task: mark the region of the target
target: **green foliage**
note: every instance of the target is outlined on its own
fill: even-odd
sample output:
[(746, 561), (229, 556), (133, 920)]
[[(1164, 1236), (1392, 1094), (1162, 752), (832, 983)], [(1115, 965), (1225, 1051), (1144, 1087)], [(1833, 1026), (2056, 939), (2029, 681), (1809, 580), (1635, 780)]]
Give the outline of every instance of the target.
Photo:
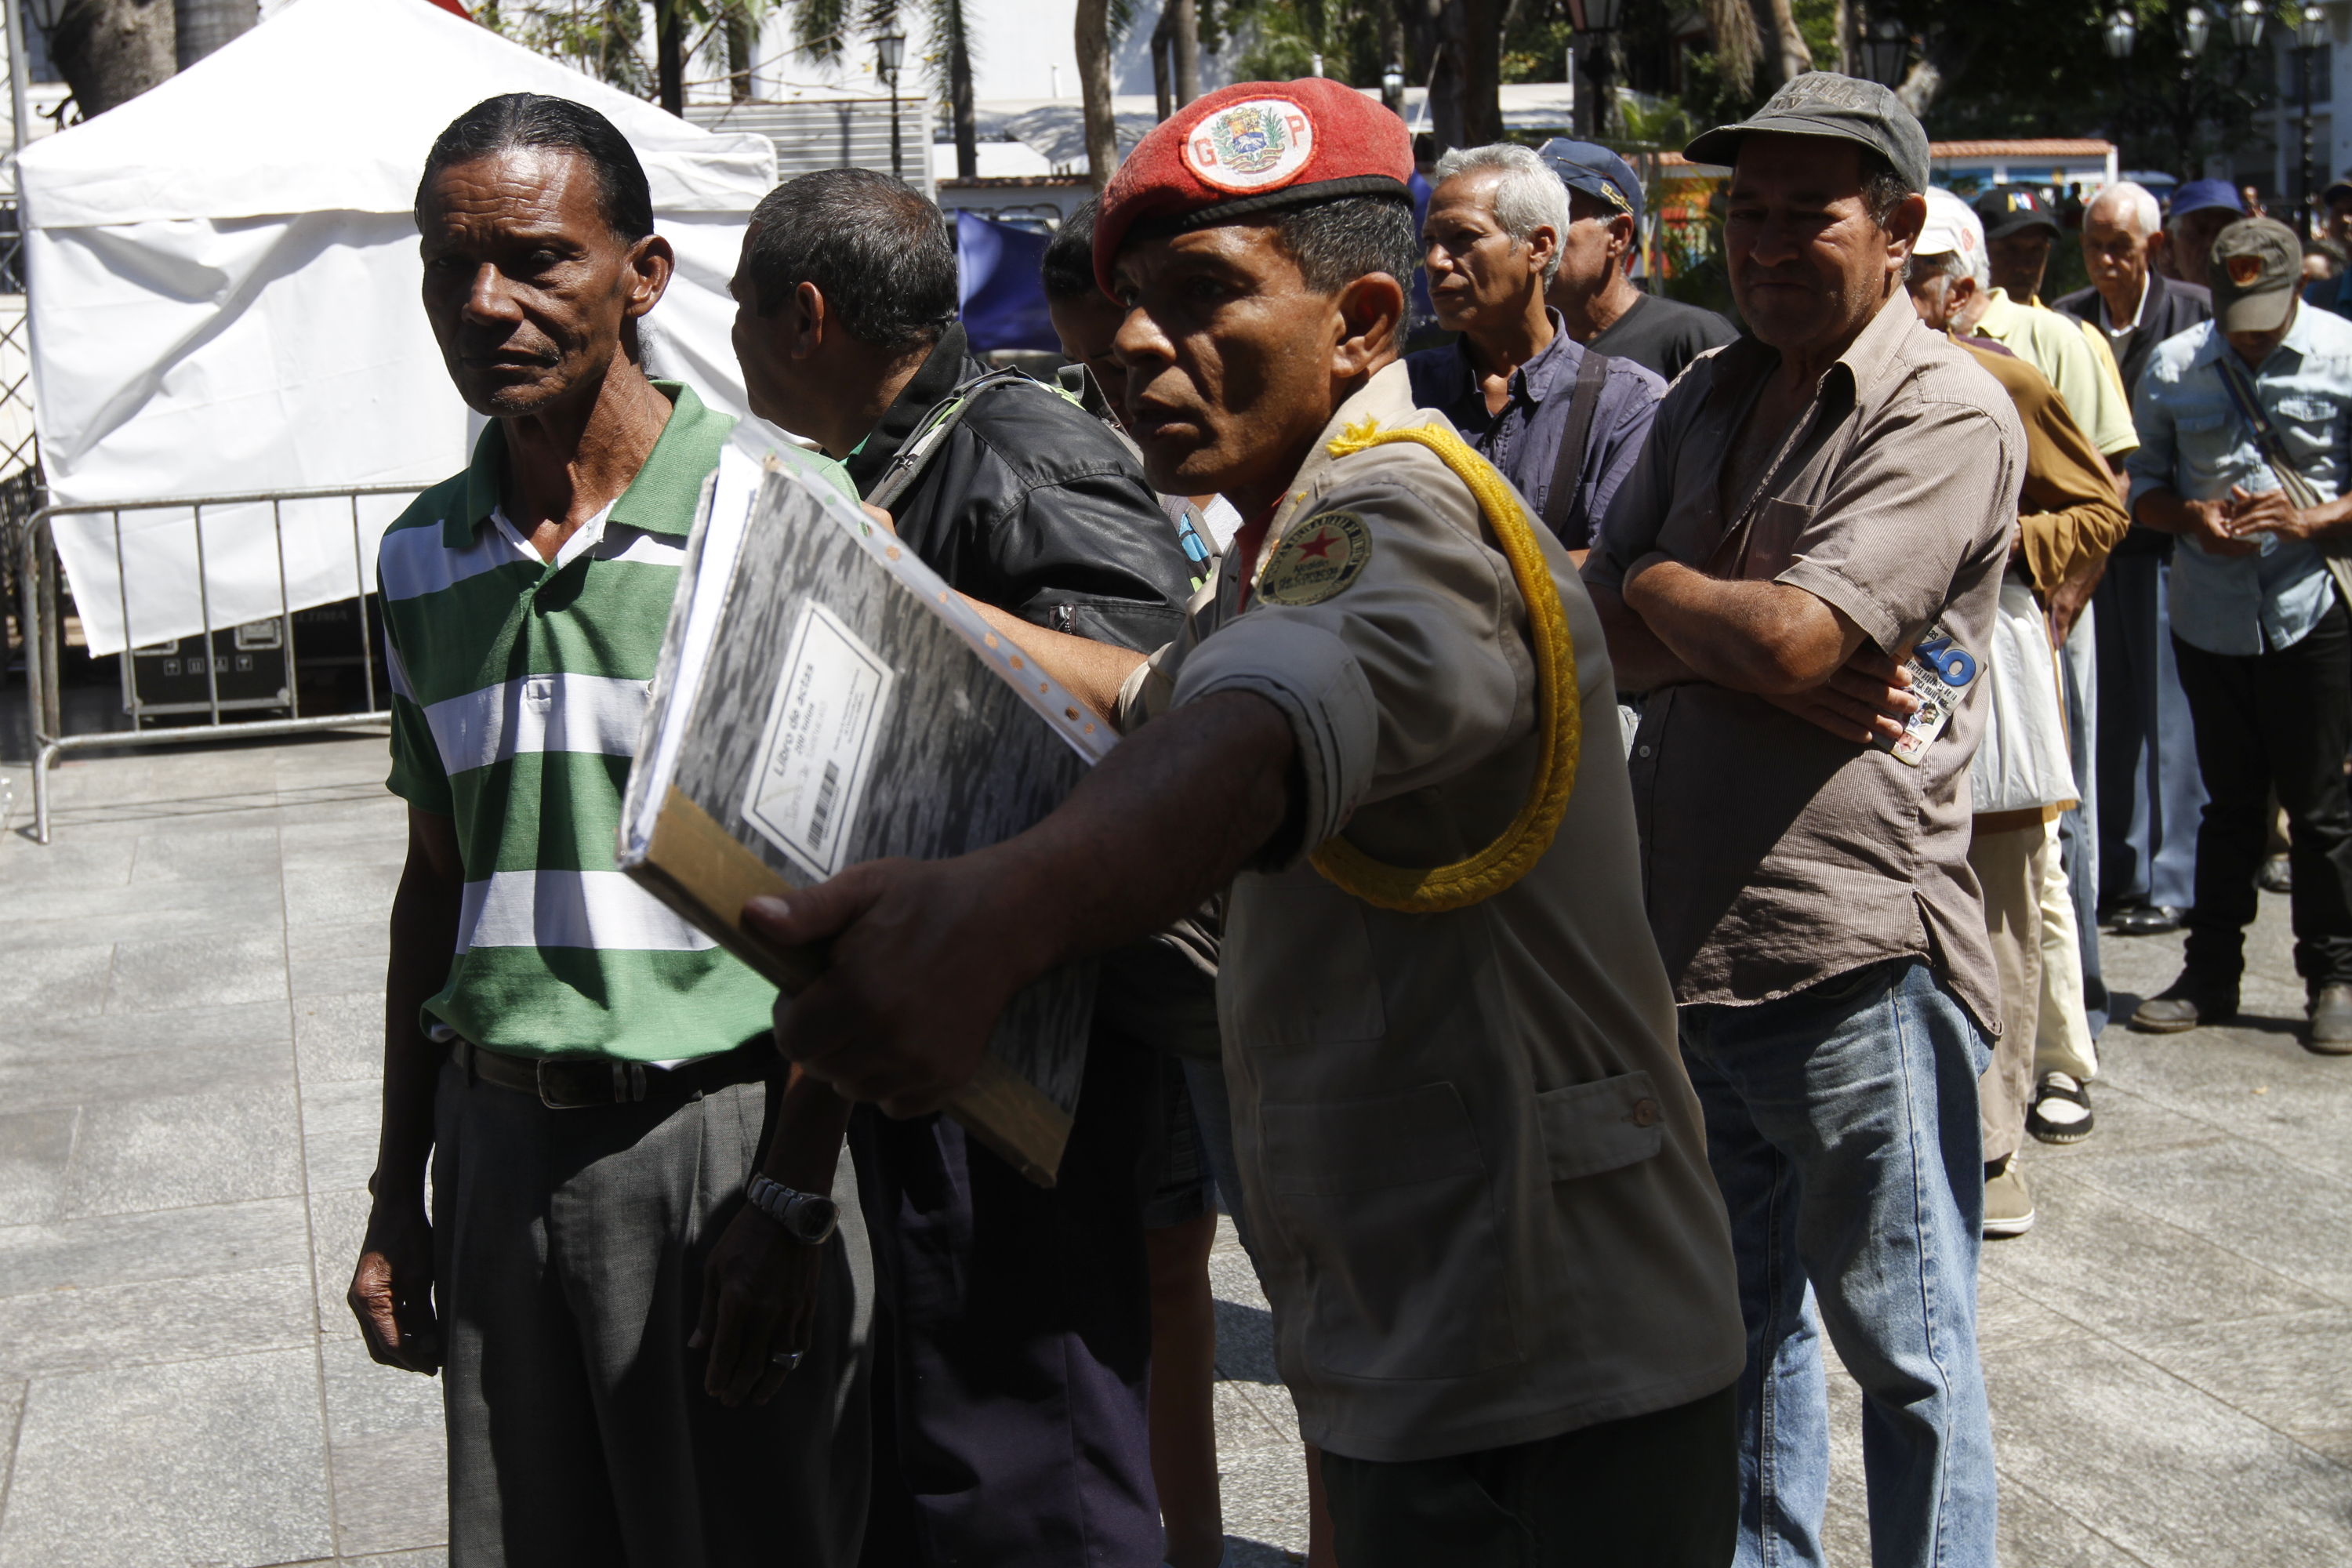
[(1376, 0), (1224, 0), (1221, 5), (1201, 0), (1196, 8), (1203, 44), (1214, 49), (1229, 39), (1243, 45), (1234, 60), (1235, 79), (1290, 79), (1310, 75), (1313, 55), (1322, 55), (1324, 75), (1352, 86), (1377, 86), (1388, 62), (1381, 58), (1380, 33), (1383, 6)]
[(500, 5), (494, 0), (474, 10), (474, 20), (499, 35), (639, 97), (651, 97), (654, 88), (654, 71), (644, 51), (643, 15), (635, 0), (599, 0), (578, 8), (530, 3)]

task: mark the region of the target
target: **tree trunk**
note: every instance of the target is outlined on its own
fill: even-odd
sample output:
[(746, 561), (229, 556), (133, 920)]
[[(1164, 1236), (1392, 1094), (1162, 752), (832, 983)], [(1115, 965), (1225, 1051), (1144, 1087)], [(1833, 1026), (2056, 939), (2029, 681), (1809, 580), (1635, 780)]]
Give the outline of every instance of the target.
[(1150, 41), (1150, 55), (1154, 81), (1155, 112), (1158, 119), (1164, 121), (1171, 116), (1176, 106), (1172, 77), (1172, 40), (1169, 36), (1170, 17), (1164, 10)]
[(1104, 190), (1118, 161), (1110, 68), (1111, 55), (1108, 19), (1109, 0), (1077, 0), (1074, 34), (1082, 100), (1090, 183), (1097, 195)]
[(1175, 104), (1180, 108), (1201, 96), (1199, 60), (1199, 25), (1195, 0), (1168, 0), (1165, 15), (1171, 17)]
[(759, 29), (751, 10), (749, 0), (727, 0), (724, 23), (730, 74), (730, 99), (736, 103), (748, 100), (753, 96), (753, 79)]
[(684, 108), (684, 17), (681, 0), (656, 0), (656, 80), (660, 106), (667, 111), (682, 118)]
[(977, 141), (974, 89), (964, 0), (944, 0), (939, 9), (945, 23), (950, 109), (952, 121), (958, 179), (977, 178)]
[(257, 0), (174, 0), (176, 67), (183, 70), (253, 27), (258, 21)]
[(1813, 68), (1811, 55), (1793, 16), (1791, 0), (1767, 0), (1780, 71), (1780, 83), (1783, 84)]
[(1748, 0), (1704, 0), (1704, 9), (1714, 42), (1717, 66), (1735, 100), (1745, 100), (1754, 93), (1756, 66), (1761, 48), (1755, 13)]
[(49, 40), (51, 57), (72, 90), (82, 118), (88, 119), (128, 100), (174, 74), (176, 44), (173, 0), (67, 0)]
[(1399, 9), (1410, 31), (1417, 21), (1435, 67), (1428, 87), (1431, 127), (1439, 151), (1501, 141), (1503, 129), (1499, 102), (1501, 16), (1495, 0), (1402, 0)]

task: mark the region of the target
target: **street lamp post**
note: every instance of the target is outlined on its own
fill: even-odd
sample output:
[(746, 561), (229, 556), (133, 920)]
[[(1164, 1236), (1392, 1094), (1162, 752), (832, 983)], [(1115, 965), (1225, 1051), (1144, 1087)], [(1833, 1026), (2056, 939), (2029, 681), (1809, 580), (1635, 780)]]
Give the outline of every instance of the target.
[(2103, 24), (2103, 36), (2105, 50), (2109, 57), (2119, 61), (2129, 61), (2137, 38), (2137, 19), (2128, 8), (2120, 8), (2109, 15)]
[(2313, 109), (2312, 75), (2317, 49), (2328, 40), (2328, 26), (2325, 12), (2317, 4), (2305, 4), (2302, 8), (2294, 34), (2301, 90), (2300, 144), (2297, 209), (2302, 237), (2307, 237), (2313, 229)]
[(898, 89), (906, 40), (903, 35), (893, 32), (876, 37), (877, 72), (886, 79), (889, 86), (891, 152), (893, 177), (903, 178)]
[(1607, 136), (1612, 101), (1609, 81), (1611, 66), (1608, 37), (1617, 30), (1622, 18), (1622, 0), (1570, 0), (1574, 14), (1572, 19), (1580, 23), (1580, 30), (1593, 36), (1590, 69), (1594, 88), (1592, 134), (1597, 141)]
[(2229, 21), (2232, 40), (2239, 48), (2251, 50), (2261, 44), (2269, 15), (2263, 0), (2240, 0), (2230, 14)]

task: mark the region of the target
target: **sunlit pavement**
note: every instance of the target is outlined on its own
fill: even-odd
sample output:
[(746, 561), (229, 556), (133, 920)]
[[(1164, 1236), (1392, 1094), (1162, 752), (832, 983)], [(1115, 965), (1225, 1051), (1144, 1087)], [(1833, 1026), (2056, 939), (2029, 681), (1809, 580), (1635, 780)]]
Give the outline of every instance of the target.
[[(58, 769), (55, 844), (33, 846), (23, 768), (0, 850), (0, 1568), (174, 1568), (331, 1563), (439, 1564), (444, 1531), (437, 1385), (369, 1363), (342, 1306), (373, 1150), (385, 919), (404, 842), (401, 805), (383, 792), (383, 740), (365, 734), (307, 743), (99, 757)], [(2352, 1561), (2352, 1062), (2304, 1052), (2284, 899), (2265, 895), (2240, 1025), (2158, 1038), (2109, 1030), (2094, 1139), (2067, 1151), (2029, 1143), (2024, 1164), (2041, 1211), (2030, 1235), (1986, 1247), (1983, 1325), (2002, 1479), (2002, 1563), (2018, 1565), (2306, 1565)], [(1228, 1229), (1213, 1263), (1221, 1306), (1218, 1401), (1227, 1522), (1243, 1563), (1271, 1563), (1305, 1544), (1304, 1482), (1289, 1401), (1273, 1374), (1265, 1307)], [(1841, 1568), (1867, 1563), (1856, 1394), (1841, 1378), (1831, 1557)], [(2106, 940), (2118, 1016), (2176, 973), (2179, 939)]]

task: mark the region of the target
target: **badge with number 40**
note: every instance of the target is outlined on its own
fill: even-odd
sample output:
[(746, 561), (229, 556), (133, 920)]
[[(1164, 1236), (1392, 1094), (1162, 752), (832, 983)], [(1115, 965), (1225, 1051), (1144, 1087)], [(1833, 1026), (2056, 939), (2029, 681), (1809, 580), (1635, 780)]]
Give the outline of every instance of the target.
[(1978, 670), (1976, 660), (1939, 626), (1928, 629), (1916, 647), (1907, 666), (1912, 674), (1911, 693), (1921, 702), (1901, 736), (1890, 742), (1875, 740), (1873, 743), (1907, 765), (1919, 766), (1928, 748), (1948, 723)]

